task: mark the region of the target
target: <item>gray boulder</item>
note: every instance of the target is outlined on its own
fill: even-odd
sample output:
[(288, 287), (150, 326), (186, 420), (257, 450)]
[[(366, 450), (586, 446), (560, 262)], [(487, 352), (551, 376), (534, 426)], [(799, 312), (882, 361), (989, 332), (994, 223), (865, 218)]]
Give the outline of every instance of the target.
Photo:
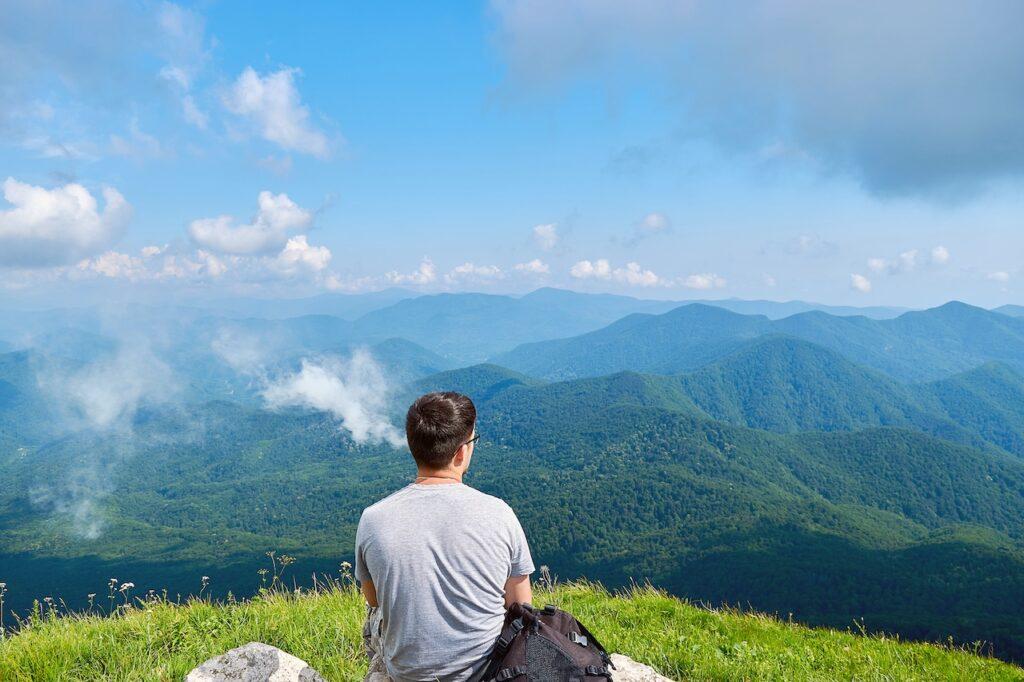
[(668, 678), (660, 674), (649, 666), (636, 662), (622, 654), (612, 654), (611, 659), (615, 669), (612, 678), (613, 682), (674, 682)]
[(193, 669), (186, 677), (186, 682), (326, 682), (322, 676), (302, 660), (272, 646), (258, 642), (252, 642), (210, 659)]

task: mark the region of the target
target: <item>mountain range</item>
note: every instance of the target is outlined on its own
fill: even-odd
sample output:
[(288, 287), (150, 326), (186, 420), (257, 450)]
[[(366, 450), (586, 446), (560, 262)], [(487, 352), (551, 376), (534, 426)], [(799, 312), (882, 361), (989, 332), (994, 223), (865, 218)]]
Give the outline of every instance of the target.
[[(354, 437), (347, 405), (356, 404), (397, 426), (410, 399), (427, 390), (461, 390), (475, 399), (481, 437), (468, 483), (507, 500), (521, 517), (537, 559), (565, 578), (585, 577), (615, 586), (646, 580), (696, 601), (749, 605), (812, 623), (899, 633), (903, 637), (992, 643), (998, 656), (1024, 658), (1024, 319), (957, 303), (882, 319), (809, 311), (774, 319), (702, 304), (679, 304), (541, 291), (527, 297), (453, 296), (406, 298), (348, 320), (324, 314), (277, 318), (132, 310), (140, 326), (84, 314), (27, 316), (19, 337), (18, 316), (3, 316), (7, 336), (22, 350), (0, 354), (0, 550), (0, 579), (8, 583), (7, 607), (23, 613), (34, 598), (58, 595), (74, 606), (115, 576), (147, 589), (194, 592), (200, 576), (211, 576), (214, 594), (251, 592), (267, 550), (295, 555), (304, 574), (348, 561), (361, 508), (410, 480), (409, 454), (385, 441)], [(387, 381), (364, 392), (362, 374), (331, 374), (329, 358), (348, 359), (364, 348)], [(267, 383), (293, 376), (311, 362), (324, 370), (289, 386), (307, 392), (305, 400), (281, 407), (266, 403)], [(85, 418), (112, 396), (133, 399), (132, 408), (101, 427)], [(64, 400), (70, 393), (84, 398), (73, 411)]]

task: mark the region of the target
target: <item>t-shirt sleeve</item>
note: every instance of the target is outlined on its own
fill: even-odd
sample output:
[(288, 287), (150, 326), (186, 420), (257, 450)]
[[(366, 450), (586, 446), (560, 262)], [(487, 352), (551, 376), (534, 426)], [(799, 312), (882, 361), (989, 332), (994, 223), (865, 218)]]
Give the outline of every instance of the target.
[(356, 579), (361, 582), (372, 580), (364, 558), (365, 536), (367, 531), (366, 526), (365, 519), (361, 517), (357, 528), (354, 557), (355, 567), (354, 565)]
[(511, 550), (511, 564), (510, 577), (529, 575), (534, 572), (535, 568), (524, 531), (516, 515), (510, 510), (510, 519), (512, 543)]

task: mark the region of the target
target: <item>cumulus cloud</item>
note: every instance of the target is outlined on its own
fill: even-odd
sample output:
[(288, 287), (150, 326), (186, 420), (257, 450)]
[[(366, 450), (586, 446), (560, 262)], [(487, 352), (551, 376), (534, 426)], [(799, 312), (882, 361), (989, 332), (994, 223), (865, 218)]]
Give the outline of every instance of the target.
[(610, 279), (612, 270), (608, 259), (597, 259), (596, 261), (582, 260), (575, 263), (570, 269), (570, 275), (575, 278), (580, 279)]
[(420, 263), (417, 269), (411, 273), (400, 273), (397, 271), (391, 271), (385, 274), (385, 279), (388, 283), (398, 285), (426, 285), (434, 282), (437, 278), (437, 274), (436, 267), (430, 258), (425, 257)]
[(275, 195), (268, 191), (261, 191), (258, 197), (258, 212), (250, 224), (236, 225), (233, 217), (227, 215), (193, 220), (189, 226), (189, 235), (196, 244), (216, 252), (243, 255), (260, 254), (272, 252), (286, 245), (290, 233), (309, 227), (313, 220), (313, 213), (299, 206), (284, 193)]
[(883, 258), (870, 258), (867, 262), (868, 268), (874, 272), (879, 273), (884, 273), (892, 275), (907, 273), (912, 271), (916, 268), (918, 260), (918, 251), (915, 249), (901, 252), (897, 257), (890, 260)]
[(130, 218), (132, 208), (117, 190), (108, 187), (101, 189), (105, 205), (100, 211), (96, 198), (81, 184), (71, 183), (52, 189), (31, 185), (9, 178), (3, 183), (3, 198), (14, 207), (0, 212), (0, 265), (35, 267), (58, 265), (72, 262), (106, 248), (121, 232)]
[(701, 290), (705, 290), (726, 287), (727, 280), (715, 273), (697, 273), (685, 277), (680, 281), (681, 285), (687, 288)]
[(950, 261), (951, 255), (948, 249), (944, 246), (938, 245), (931, 250), (931, 263), (938, 265), (944, 265)]
[(356, 443), (384, 442), (398, 448), (406, 442), (387, 416), (387, 406), (390, 388), (383, 372), (368, 351), (362, 349), (355, 352), (348, 361), (338, 358), (304, 359), (298, 372), (283, 377), (268, 384), (261, 394), (269, 408), (301, 407), (328, 413), (338, 420), (342, 428), (350, 433)]
[(299, 235), (288, 240), (285, 247), (275, 260), (275, 267), (285, 273), (293, 273), (302, 269), (314, 272), (319, 272), (323, 270), (329, 265), (332, 255), (329, 249), (323, 246), (309, 246), (306, 235)]
[(1009, 273), (1005, 271), (995, 271), (988, 274), (987, 277), (989, 280), (1001, 283), (1008, 283), (1011, 277)]
[(636, 262), (628, 262), (625, 267), (613, 268), (607, 259), (598, 259), (594, 261), (586, 260), (577, 261), (570, 269), (570, 275), (577, 279), (592, 279), (613, 281), (632, 286), (650, 287), (657, 286), (663, 286), (669, 284), (652, 271), (644, 269)]
[(527, 262), (515, 264), (512, 268), (517, 272), (527, 274), (548, 274), (550, 270), (548, 265), (539, 259), (534, 259)]
[(542, 250), (549, 251), (555, 248), (559, 241), (557, 224), (551, 223), (547, 224), (539, 224), (533, 227), (532, 233), (534, 241)]
[(76, 266), (79, 271), (89, 271), (109, 278), (135, 280), (148, 276), (148, 270), (143, 258), (132, 256), (128, 254), (115, 251), (108, 251), (96, 257), (80, 261)]
[(445, 275), (445, 281), (449, 283), (456, 283), (468, 281), (475, 282), (487, 282), (504, 278), (504, 273), (498, 266), (492, 265), (477, 265), (471, 262), (466, 262), (454, 268)]
[(858, 178), (868, 190), (882, 195), (972, 191), (989, 179), (1024, 172), (1024, 138), (1019, 133), (1019, 122), (1024, 116), (1024, 45), (1017, 28), (1024, 23), (1024, 4), (1010, 0), (996, 0), (979, 13), (972, 3), (914, 0), (894, 4), (879, 0), (830, 2), (768, 0), (744, 6), (707, 0), (683, 3), (672, 0), (491, 0), (498, 20), (498, 44), (508, 64), (509, 87), (541, 91), (563, 88), (580, 79), (606, 75), (610, 81), (625, 72), (649, 80), (652, 75), (682, 93), (680, 118), (692, 129), (731, 149), (759, 150), (772, 143), (814, 159), (825, 172), (847, 172)]
[(867, 266), (872, 272), (896, 275), (912, 272), (923, 262), (935, 266), (943, 266), (949, 262), (951, 255), (946, 247), (940, 245), (932, 248), (925, 256), (921, 255), (918, 249), (912, 249), (902, 252), (895, 257), (890, 259), (875, 257), (868, 259)]
[(330, 145), (327, 136), (310, 122), (309, 110), (302, 103), (295, 81), (299, 69), (285, 68), (262, 76), (248, 66), (239, 76), (223, 99), (225, 107), (231, 112), (248, 120), (263, 138), (276, 144), (284, 150), (308, 154), (322, 159), (330, 155)]
[(871, 291), (872, 285), (871, 281), (866, 277), (860, 274), (850, 274), (850, 285), (852, 289), (863, 293), (867, 293)]

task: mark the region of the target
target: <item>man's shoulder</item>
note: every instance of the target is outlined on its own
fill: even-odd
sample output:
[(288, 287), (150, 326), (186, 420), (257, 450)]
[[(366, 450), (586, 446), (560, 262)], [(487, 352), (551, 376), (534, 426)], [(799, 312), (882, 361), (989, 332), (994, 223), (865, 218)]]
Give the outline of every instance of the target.
[(361, 521), (372, 520), (374, 517), (387, 514), (389, 509), (395, 505), (400, 504), (402, 499), (407, 496), (409, 485), (395, 491), (383, 498), (365, 508), (362, 512)]
[(496, 496), (485, 493), (475, 488), (468, 486), (463, 486), (466, 495), (470, 497), (475, 502), (481, 505), (491, 507), (496, 511), (508, 513), (513, 513), (511, 507), (502, 499)]

